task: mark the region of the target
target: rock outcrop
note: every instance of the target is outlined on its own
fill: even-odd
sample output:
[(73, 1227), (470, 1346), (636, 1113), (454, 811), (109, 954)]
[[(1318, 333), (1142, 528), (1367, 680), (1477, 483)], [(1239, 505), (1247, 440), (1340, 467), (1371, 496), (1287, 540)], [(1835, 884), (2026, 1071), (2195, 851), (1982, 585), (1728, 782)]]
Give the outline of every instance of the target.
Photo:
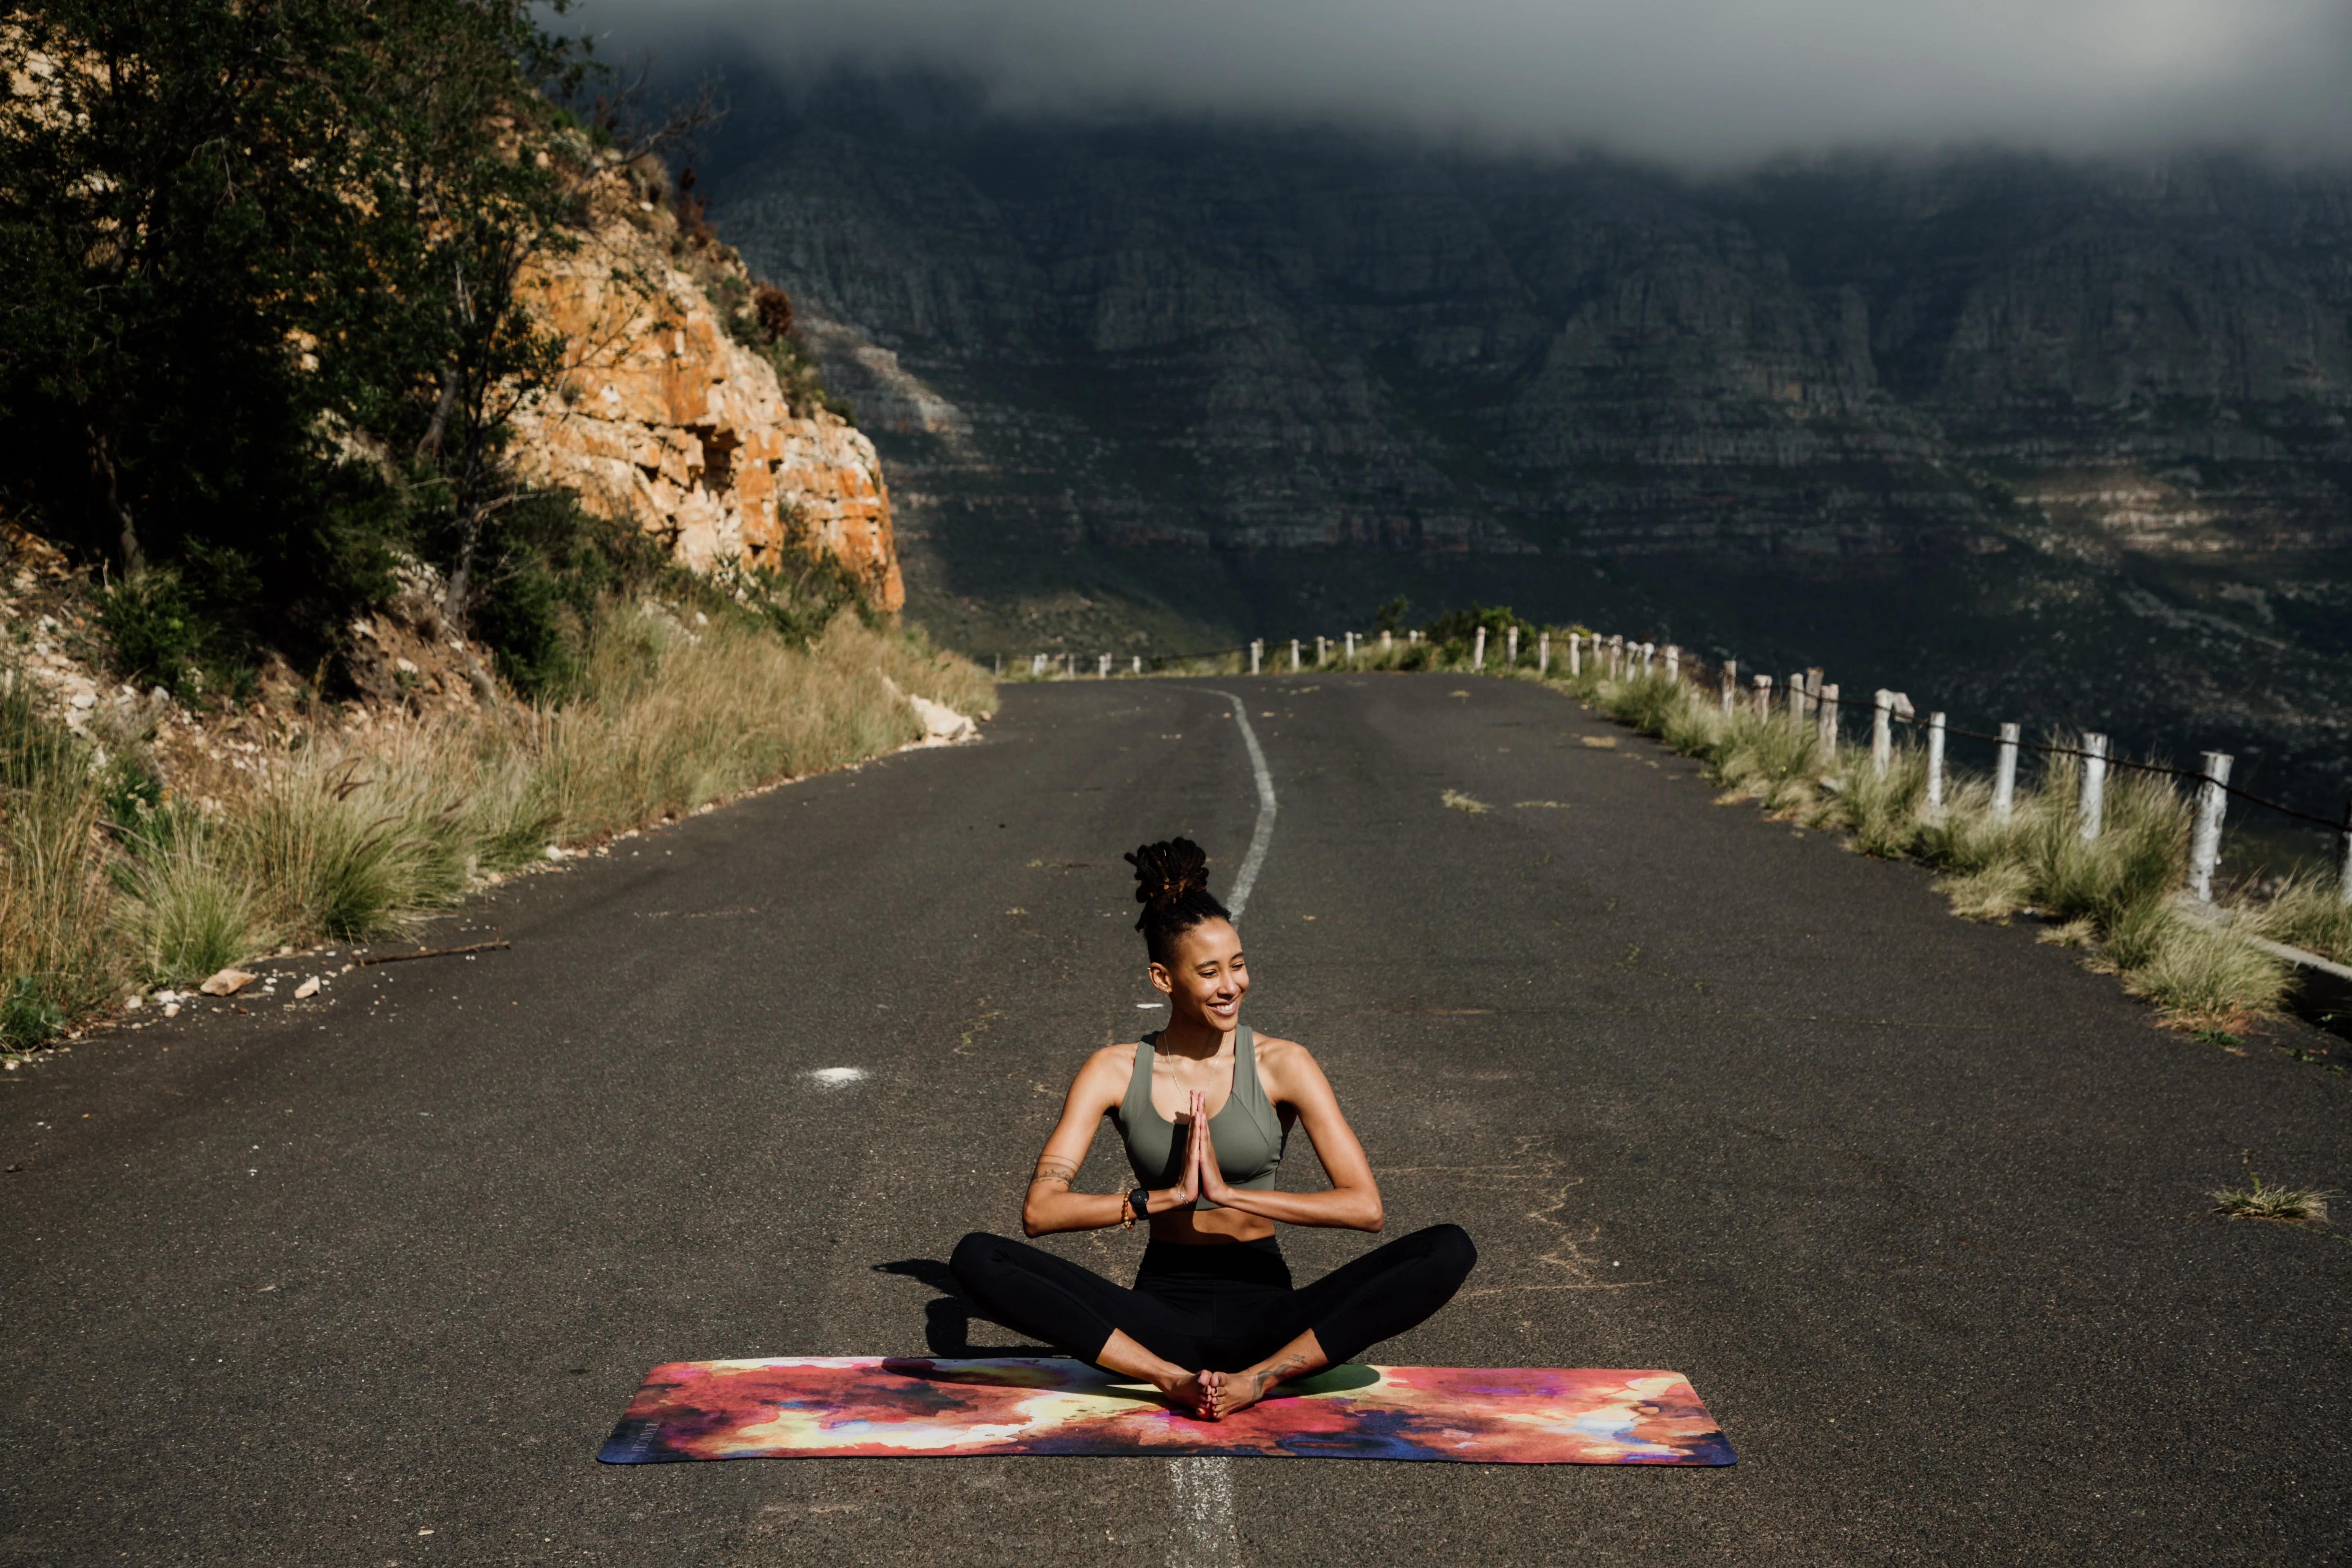
[(662, 540), (682, 563), (698, 568), (776, 566), (788, 547), (813, 548), (831, 555), (857, 576), (882, 607), (897, 610), (905, 601), (887, 486), (872, 442), (830, 410), (792, 405), (770, 361), (730, 333), (699, 279), (677, 264), (682, 247), (698, 272), (751, 286), (732, 255), (709, 240), (679, 236), (677, 218), (619, 166), (594, 174), (584, 202), (592, 221), (575, 251), (540, 258), (525, 280), (538, 319), (565, 340), (565, 365), (554, 391), (518, 415), (518, 468), (529, 483), (572, 489), (596, 514), (630, 520)]

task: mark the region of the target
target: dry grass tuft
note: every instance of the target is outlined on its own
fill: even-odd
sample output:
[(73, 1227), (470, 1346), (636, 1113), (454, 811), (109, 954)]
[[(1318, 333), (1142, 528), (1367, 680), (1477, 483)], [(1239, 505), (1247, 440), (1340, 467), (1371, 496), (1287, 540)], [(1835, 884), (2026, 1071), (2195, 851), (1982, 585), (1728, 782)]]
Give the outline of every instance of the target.
[(2329, 1193), (2322, 1189), (2277, 1187), (2265, 1184), (2251, 1165), (2250, 1154), (2243, 1156), (2250, 1183), (2246, 1187), (2217, 1189), (2210, 1194), (2215, 1211), (2233, 1219), (2253, 1219), (2308, 1225), (2322, 1223), (2327, 1218)]
[(0, 671), (0, 1048), (22, 1049), (60, 1031), (68, 1023), (104, 1004), (120, 982), (121, 966), (110, 919), (115, 892), (104, 871), (103, 801), (94, 777), (95, 759), (86, 743), (37, 714), (29, 685), (19, 673)]
[(2258, 909), (2252, 923), (2256, 934), (2310, 952), (2340, 963), (2352, 963), (2352, 903), (2346, 903), (2334, 879), (2300, 876), (2290, 879)]
[(1442, 794), (1442, 803), (1446, 807), (1472, 814), (1485, 814), (1491, 809), (1488, 805), (1462, 792), (1448, 788)]
[(2178, 1029), (2241, 1032), (2255, 1020), (2278, 1015), (2292, 983), (2285, 966), (2226, 929), (2198, 924), (2165, 910), (2144, 952), (2118, 955), (2117, 964), (2127, 990), (2158, 1005), (2161, 1022)]
[(2033, 882), (2028, 867), (2014, 861), (1999, 861), (1942, 878), (1932, 885), (1949, 898), (1955, 913), (1974, 920), (2006, 920), (2031, 906)]

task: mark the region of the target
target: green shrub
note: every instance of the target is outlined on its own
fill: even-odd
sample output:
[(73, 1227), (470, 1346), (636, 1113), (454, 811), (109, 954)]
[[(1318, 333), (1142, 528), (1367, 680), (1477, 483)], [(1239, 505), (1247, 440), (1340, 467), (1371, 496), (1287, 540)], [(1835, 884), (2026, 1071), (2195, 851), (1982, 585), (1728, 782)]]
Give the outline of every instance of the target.
[(0, 997), (0, 1047), (17, 1050), (27, 1049), (64, 1031), (66, 1016), (37, 976), (20, 974), (8, 981)]
[(160, 684), (184, 701), (193, 700), (202, 689), (201, 657), (214, 632), (175, 570), (152, 567), (109, 584), (98, 595), (98, 617), (112, 650), (115, 673), (138, 685)]
[(1449, 611), (1433, 618), (1422, 629), (1427, 644), (1444, 649), (1449, 661), (1457, 659), (1466, 664), (1477, 630), (1483, 627), (1487, 634), (1486, 658), (1490, 667), (1501, 663), (1507, 632), (1516, 626), (1520, 630), (1522, 660), (1533, 658), (1534, 640), (1539, 630), (1536, 624), (1517, 616), (1507, 606), (1488, 606), (1474, 603), (1469, 608)]
[(491, 651), (501, 675), (527, 699), (558, 700), (572, 694), (583, 678), (586, 639), (605, 602), (646, 592), (668, 568), (661, 545), (628, 521), (601, 519), (586, 511), (568, 491), (530, 491), (493, 521), (482, 542), (467, 626)]

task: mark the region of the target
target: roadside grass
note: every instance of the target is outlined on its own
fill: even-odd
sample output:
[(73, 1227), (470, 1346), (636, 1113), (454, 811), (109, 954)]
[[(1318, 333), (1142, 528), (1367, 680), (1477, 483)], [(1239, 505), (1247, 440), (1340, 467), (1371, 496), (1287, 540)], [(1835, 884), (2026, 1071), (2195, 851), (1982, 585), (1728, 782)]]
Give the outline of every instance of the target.
[(607, 604), (587, 637), (574, 691), (565, 701), (471, 716), (402, 717), (293, 732), (252, 755), (178, 780), (172, 798), (125, 805), (98, 747), (38, 713), (18, 678), (0, 672), (0, 1047), (24, 1050), (100, 1012), (130, 990), (191, 984), (237, 960), (277, 948), (404, 933), (425, 912), (456, 904), (484, 879), (545, 859), (549, 850), (673, 818), (768, 784), (856, 763), (923, 738), (922, 723), (892, 686), (978, 716), (994, 712), (993, 684), (972, 664), (932, 647), (919, 631), (875, 627), (845, 611), (802, 647), (750, 616), (719, 619), (692, 633), (656, 605)]
[(2215, 1211), (2233, 1219), (2268, 1220), (2300, 1225), (2315, 1225), (2326, 1221), (2328, 1212), (2327, 1198), (2333, 1194), (2322, 1189), (2279, 1187), (2266, 1184), (2252, 1165), (2250, 1153), (2242, 1156), (2247, 1171), (2248, 1185), (2218, 1189), (2210, 1194)]
[(116, 984), (120, 961), (110, 926), (112, 890), (95, 849), (103, 843), (104, 797), (96, 786), (94, 756), (88, 743), (39, 715), (24, 676), (0, 670), (0, 1048), (25, 1049), (105, 1003)]
[[(1780, 708), (1759, 717), (1744, 691), (1726, 713), (1719, 693), (1672, 679), (1658, 668), (1612, 679), (1591, 659), (1575, 675), (1547, 683), (1706, 765), (1727, 801), (1751, 799), (1775, 818), (1844, 835), (1859, 852), (1927, 864), (1943, 873), (1936, 885), (1963, 917), (2000, 921), (2029, 911), (2059, 921), (2051, 939), (2084, 949), (2093, 966), (2116, 973), (2130, 992), (2153, 1003), (2163, 1024), (2186, 1030), (2236, 1030), (2283, 1007), (2292, 981), (2287, 967), (2229, 927), (2190, 921), (2172, 903), (2183, 876), (2191, 809), (2168, 779), (2123, 769), (2109, 773), (2100, 834), (2086, 843), (2076, 811), (2080, 777), (2075, 758), (2050, 756), (2038, 779), (2020, 787), (2006, 820), (1995, 814), (1989, 779), (1948, 772), (1941, 808), (1927, 808), (1926, 754), (1916, 744), (1897, 743), (1882, 774), (1866, 746), (1840, 739), (1825, 750), (1813, 718), (1795, 719)], [(2352, 913), (2336, 901), (2332, 886), (2295, 882), (2247, 921), (2247, 931), (2336, 956), (2352, 949)]]
[(2317, 953), (2336, 963), (2352, 963), (2352, 905), (2343, 901), (2339, 889), (2329, 880), (2305, 875), (2294, 877), (2272, 893), (2256, 912), (2252, 923), (2256, 934)]

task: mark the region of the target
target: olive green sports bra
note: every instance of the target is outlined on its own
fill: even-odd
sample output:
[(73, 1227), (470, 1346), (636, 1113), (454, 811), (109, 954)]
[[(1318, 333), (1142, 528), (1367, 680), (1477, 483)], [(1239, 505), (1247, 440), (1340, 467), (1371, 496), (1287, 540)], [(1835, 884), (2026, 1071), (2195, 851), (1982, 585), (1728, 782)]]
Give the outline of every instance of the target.
[[(1273, 1187), (1286, 1141), (1286, 1131), (1274, 1105), (1267, 1100), (1256, 1067), (1253, 1032), (1245, 1025), (1237, 1028), (1233, 1084), (1226, 1104), (1210, 1119), (1209, 1128), (1217, 1162), (1228, 1184), (1236, 1187), (1265, 1191)], [(1190, 1138), (1178, 1138), (1178, 1124), (1160, 1113), (1150, 1099), (1157, 1033), (1139, 1044), (1128, 1090), (1115, 1114), (1138, 1182), (1148, 1188), (1178, 1186)], [(1204, 1196), (1196, 1199), (1196, 1209), (1219, 1207)]]

